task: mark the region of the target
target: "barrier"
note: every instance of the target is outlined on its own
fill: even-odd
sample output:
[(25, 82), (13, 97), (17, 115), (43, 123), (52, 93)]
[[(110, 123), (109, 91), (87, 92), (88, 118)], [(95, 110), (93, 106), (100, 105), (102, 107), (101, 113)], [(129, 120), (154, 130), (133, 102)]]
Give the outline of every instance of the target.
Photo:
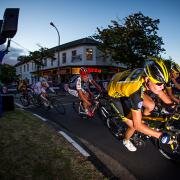
[(14, 101), (14, 97), (15, 96), (11, 95), (6, 94), (8, 95), (3, 94), (1, 95), (2, 103), (2, 112), (9, 111), (13, 111), (15, 108)]

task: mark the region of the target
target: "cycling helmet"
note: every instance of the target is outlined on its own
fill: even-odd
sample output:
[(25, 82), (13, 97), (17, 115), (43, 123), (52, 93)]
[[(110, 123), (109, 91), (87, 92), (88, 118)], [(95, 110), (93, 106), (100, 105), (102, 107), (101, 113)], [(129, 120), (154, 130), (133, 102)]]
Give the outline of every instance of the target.
[(81, 67), (79, 72), (81, 76), (84, 76), (89, 74), (88, 69), (84, 67)]
[(163, 83), (163, 84), (168, 82), (169, 77), (168, 73), (167, 68), (164, 63), (161, 59), (149, 59), (146, 64), (144, 68), (144, 71), (147, 77), (154, 83)]
[(180, 73), (180, 66), (178, 64), (174, 63), (173, 63), (171, 67), (171, 69), (173, 72)]

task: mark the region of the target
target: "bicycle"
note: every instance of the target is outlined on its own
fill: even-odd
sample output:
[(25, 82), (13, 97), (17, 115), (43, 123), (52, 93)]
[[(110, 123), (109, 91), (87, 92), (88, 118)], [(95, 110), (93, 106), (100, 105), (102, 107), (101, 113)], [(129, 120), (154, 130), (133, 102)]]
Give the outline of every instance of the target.
[[(82, 100), (78, 99), (78, 100), (73, 102), (72, 105), (73, 108), (76, 113), (82, 118), (90, 119), (94, 117), (93, 115), (93, 117), (89, 117), (85, 111), (85, 109), (84, 109)], [(93, 105), (90, 107), (91, 109), (92, 114), (94, 114), (97, 109), (99, 105), (99, 99), (101, 95), (102, 94), (99, 94), (92, 99), (91, 100), (91, 101)]]
[[(145, 142), (150, 139), (156, 147), (165, 158), (170, 159), (177, 162), (180, 162), (180, 115), (178, 111), (178, 106), (176, 110), (174, 113), (170, 114), (165, 114), (159, 115), (156, 117), (143, 116), (142, 119), (145, 124), (154, 129), (169, 133), (171, 135), (172, 139), (172, 144), (163, 144), (157, 139), (152, 137), (136, 131), (133, 136), (132, 139), (133, 143), (138, 147), (142, 147), (145, 146)], [(106, 100), (105, 106), (101, 109), (101, 117), (102, 117), (104, 121), (106, 126), (112, 134), (114, 136), (119, 140), (125, 139), (124, 138), (125, 132), (126, 132), (127, 126), (123, 121), (123, 117), (119, 111), (115, 106), (111, 100), (110, 98)]]
[(21, 94), (19, 98), (21, 103), (24, 107), (26, 107), (32, 104), (32, 105), (37, 106), (38, 106), (38, 104), (36, 96), (33, 91), (34, 90), (28, 89), (27, 93), (23, 94)]
[(66, 112), (64, 105), (62, 104), (60, 100), (58, 100), (58, 96), (56, 95), (48, 95), (47, 100), (47, 102), (44, 101), (46, 100), (43, 100), (39, 95), (37, 100), (40, 107), (42, 107), (47, 111), (49, 111), (51, 109), (57, 110), (55, 111), (62, 115), (64, 115)]
[(86, 119), (91, 119), (95, 118), (96, 114), (100, 115), (101, 109), (104, 108), (103, 104), (104, 100), (106, 97), (106, 93), (100, 93), (96, 95), (95, 95), (93, 99), (91, 99), (92, 104), (91, 111), (94, 115), (91, 117), (89, 117), (86, 113), (84, 108), (83, 105), (82, 101), (79, 99), (75, 101), (72, 103), (72, 107), (74, 110), (81, 118)]

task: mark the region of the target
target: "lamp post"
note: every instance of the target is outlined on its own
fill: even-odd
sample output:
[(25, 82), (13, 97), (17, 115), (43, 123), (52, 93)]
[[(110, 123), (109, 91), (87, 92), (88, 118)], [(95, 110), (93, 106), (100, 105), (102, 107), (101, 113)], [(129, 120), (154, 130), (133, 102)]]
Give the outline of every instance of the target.
[(58, 36), (58, 46), (57, 50), (58, 56), (58, 84), (60, 81), (60, 73), (59, 75), (60, 71), (60, 34), (57, 28), (52, 21), (51, 23), (50, 21), (50, 25), (54, 27), (57, 32)]

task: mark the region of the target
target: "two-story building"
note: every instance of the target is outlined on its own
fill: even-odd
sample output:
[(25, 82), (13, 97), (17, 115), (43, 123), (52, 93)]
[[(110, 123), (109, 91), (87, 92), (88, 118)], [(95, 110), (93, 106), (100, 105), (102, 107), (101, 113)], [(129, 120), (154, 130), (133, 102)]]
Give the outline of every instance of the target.
[[(118, 64), (112, 63), (111, 59), (104, 56), (101, 51), (97, 48), (98, 42), (92, 39), (88, 38), (84, 38), (67, 43), (63, 44), (58, 47), (51, 48), (51, 50), (55, 50), (55, 60), (49, 59), (44, 59), (43, 62), (44, 66), (41, 66), (39, 74), (42, 76), (57, 82), (58, 73), (62, 82), (66, 81), (73, 75), (79, 73), (79, 67), (83, 66), (87, 67), (90, 72), (96, 77), (102, 79), (106, 79), (110, 75), (114, 74), (116, 72), (121, 68), (125, 68), (122, 64)], [(16, 73), (23, 79), (28, 79), (30, 83), (37, 81), (37, 65), (32, 61), (27, 62), (20, 62), (15, 65), (16, 69)]]

